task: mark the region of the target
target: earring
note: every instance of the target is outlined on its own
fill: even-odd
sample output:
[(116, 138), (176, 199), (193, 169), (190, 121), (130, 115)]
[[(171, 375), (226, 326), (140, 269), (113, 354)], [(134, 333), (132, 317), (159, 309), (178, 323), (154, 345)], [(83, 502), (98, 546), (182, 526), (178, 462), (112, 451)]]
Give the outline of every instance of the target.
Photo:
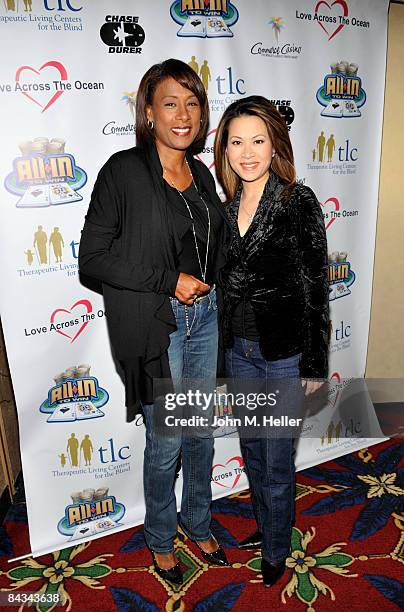
[(154, 122), (150, 120), (147, 120), (147, 123), (150, 130), (153, 130), (154, 126)]
[(274, 158), (276, 154), (275, 150), (272, 154), (272, 158)]

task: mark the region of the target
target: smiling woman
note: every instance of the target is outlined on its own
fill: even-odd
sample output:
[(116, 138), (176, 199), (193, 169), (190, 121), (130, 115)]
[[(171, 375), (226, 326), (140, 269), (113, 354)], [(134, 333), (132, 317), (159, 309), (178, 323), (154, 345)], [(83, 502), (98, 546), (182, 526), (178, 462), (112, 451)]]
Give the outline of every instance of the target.
[[(179, 60), (169, 59), (150, 68), (142, 78), (136, 98), (136, 147), (113, 155), (100, 172), (94, 189), (81, 240), (79, 262), (81, 272), (102, 280), (111, 343), (124, 372), (127, 405), (130, 420), (143, 410), (146, 429), (146, 445), (144, 457), (144, 487), (146, 510), (144, 532), (147, 543), (152, 552), (156, 572), (171, 583), (181, 583), (184, 578), (173, 549), (177, 528), (177, 508), (174, 490), (177, 462), (181, 452), (184, 478), (180, 519), (182, 529), (197, 542), (203, 557), (209, 563), (228, 565), (225, 553), (210, 532), (211, 471), (214, 439), (207, 433), (197, 436), (189, 426), (186, 435), (180, 426), (173, 431), (159, 433), (153, 424), (157, 409), (154, 404), (153, 379), (171, 378), (175, 391), (185, 391), (183, 381), (201, 380), (208, 390), (214, 391), (216, 379), (218, 333), (215, 284), (218, 270), (223, 264), (222, 243), (226, 217), (216, 192), (214, 180), (206, 166), (192, 156), (202, 151), (208, 128), (208, 102), (204, 86), (192, 68)], [(209, 424), (213, 406), (212, 402), (203, 415)]]

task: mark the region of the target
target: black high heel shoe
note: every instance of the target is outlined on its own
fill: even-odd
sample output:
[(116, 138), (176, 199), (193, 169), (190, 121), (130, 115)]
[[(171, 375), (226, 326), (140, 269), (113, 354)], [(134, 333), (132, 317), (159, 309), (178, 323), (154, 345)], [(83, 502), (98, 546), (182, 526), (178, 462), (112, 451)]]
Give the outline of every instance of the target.
[(281, 577), (284, 573), (286, 568), (285, 561), (275, 565), (269, 562), (262, 558), (261, 561), (261, 573), (263, 578), (263, 582), (266, 587), (270, 587), (274, 585)]
[(238, 543), (238, 548), (244, 550), (260, 548), (262, 544), (262, 535), (261, 531), (257, 530), (252, 533), (244, 539)]
[(199, 542), (195, 541), (198, 547), (201, 552), (204, 559), (211, 565), (228, 566), (230, 565), (228, 561), (225, 553), (221, 545), (218, 544), (215, 538), (214, 538), (219, 547), (213, 552), (205, 552), (200, 546)]
[(153, 558), (154, 568), (156, 572), (160, 577), (166, 581), (179, 585), (183, 583), (183, 575), (181, 571), (179, 563), (172, 567), (173, 568), (165, 569), (161, 568), (158, 564), (155, 557), (154, 551), (151, 552)]

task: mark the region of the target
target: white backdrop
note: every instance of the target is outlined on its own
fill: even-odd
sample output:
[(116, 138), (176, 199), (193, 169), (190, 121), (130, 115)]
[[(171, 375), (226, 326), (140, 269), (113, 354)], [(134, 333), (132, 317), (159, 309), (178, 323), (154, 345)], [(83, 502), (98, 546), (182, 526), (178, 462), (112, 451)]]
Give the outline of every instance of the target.
[[(344, 379), (364, 376), (371, 296), (385, 74), (387, 0), (271, 0), (154, 1), (60, 0), (4, 0), (0, 8), (1, 53), (0, 92), (3, 119), (1, 152), (1, 314), (18, 410), (32, 552), (37, 555), (94, 537), (142, 523), (144, 509), (141, 472), (144, 432), (140, 420), (126, 424), (123, 389), (109, 352), (102, 297), (79, 284), (77, 262), (80, 233), (97, 172), (111, 153), (134, 145), (134, 102), (140, 77), (150, 65), (172, 56), (192, 64), (206, 85), (211, 111), (211, 128), (201, 160), (214, 171), (212, 145), (219, 116), (231, 101), (253, 94), (265, 95), (275, 103), (289, 125), (299, 177), (314, 189), (324, 209), (330, 253), (331, 355), (330, 377), (334, 386), (329, 404), (331, 419)], [(315, 423), (307, 423), (296, 460), (299, 470), (375, 441), (340, 439), (332, 427), (317, 432)], [(211, 483), (215, 497), (246, 487), (238, 444), (235, 438), (219, 438), (217, 444)], [(351, 425), (341, 421), (339, 431)]]

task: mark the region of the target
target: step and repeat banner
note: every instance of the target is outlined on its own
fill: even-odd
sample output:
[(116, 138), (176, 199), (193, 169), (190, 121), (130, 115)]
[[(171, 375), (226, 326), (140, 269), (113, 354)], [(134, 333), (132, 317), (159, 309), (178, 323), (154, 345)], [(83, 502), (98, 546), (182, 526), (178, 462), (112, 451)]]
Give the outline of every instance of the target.
[[(213, 145), (215, 131), (221, 114), (232, 101), (255, 93), (268, 97), (284, 116), (293, 143), (299, 178), (314, 189), (323, 208), (329, 244), (330, 322), (330, 417), (326, 427), (307, 422), (299, 445), (296, 464), (299, 469), (351, 451), (371, 441), (346, 438), (347, 433), (361, 436), (361, 420), (334, 415), (345, 380), (364, 376), (370, 311), (386, 59), (387, 0), (194, 0), (114, 0), (2, 0), (0, 7), (0, 96), (2, 112), (1, 181), (1, 314), (18, 411), (32, 553), (37, 555), (143, 522), (142, 469), (144, 430), (141, 417), (131, 424), (125, 423), (124, 390), (110, 354), (102, 296), (80, 285), (77, 261), (81, 230), (98, 170), (112, 153), (135, 145), (135, 95), (142, 75), (153, 64), (172, 56), (186, 61), (201, 77), (209, 99), (211, 119), (206, 147), (199, 157), (214, 174)], [(218, 437), (211, 480), (214, 496), (226, 495), (247, 486), (237, 437)]]

